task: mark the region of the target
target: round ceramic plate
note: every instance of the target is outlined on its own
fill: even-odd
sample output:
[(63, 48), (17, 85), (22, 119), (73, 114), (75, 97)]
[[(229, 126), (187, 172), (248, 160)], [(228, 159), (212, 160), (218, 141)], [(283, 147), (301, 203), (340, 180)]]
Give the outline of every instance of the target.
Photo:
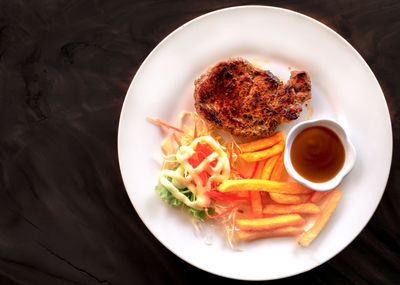
[[(335, 32), (317, 21), (301, 14), (284, 9), (261, 6), (243, 6), (220, 10), (198, 17), (179, 28), (162, 41), (145, 60), (137, 72), (129, 88), (121, 114), (118, 138), (118, 147), (120, 166), (126, 189), (133, 205), (143, 222), (158, 240), (180, 258), (203, 270), (226, 277), (248, 280), (264, 280), (281, 278), (307, 271), (327, 261), (346, 247), (363, 229), (373, 214), (384, 192), (391, 164), (392, 150), (392, 134), (389, 113), (382, 91), (373, 73), (357, 51)], [(154, 190), (160, 168), (160, 144), (165, 135), (158, 128), (147, 121), (146, 117), (157, 117), (174, 124), (180, 110), (193, 110), (193, 98), (194, 80), (209, 67), (221, 60), (239, 56), (247, 58), (271, 71), (285, 81), (289, 78), (290, 70), (301, 69), (309, 72), (313, 87), (312, 91), (311, 110), (305, 110), (297, 122), (281, 126), (285, 132), (300, 121), (309, 118), (330, 117), (342, 123), (348, 131), (357, 151), (357, 161), (354, 168), (342, 184), (343, 197), (326, 227), (308, 248), (299, 247), (294, 238), (277, 238), (256, 241), (239, 245), (241, 251), (233, 250), (227, 245), (223, 233), (214, 228), (206, 228), (206, 233), (197, 235), (189, 216), (163, 203)]]

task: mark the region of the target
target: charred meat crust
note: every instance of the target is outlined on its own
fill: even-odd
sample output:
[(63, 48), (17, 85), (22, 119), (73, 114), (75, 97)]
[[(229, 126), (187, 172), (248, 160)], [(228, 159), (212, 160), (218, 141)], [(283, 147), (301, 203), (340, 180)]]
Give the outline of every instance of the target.
[(243, 58), (233, 58), (219, 63), (212, 67), (195, 81), (195, 90), (194, 95), (196, 112), (211, 125), (217, 128), (221, 128), (237, 136), (268, 136), (272, 134), (281, 122), (294, 120), (298, 118), (302, 110), (303, 103), (311, 99), (311, 83), (308, 74), (304, 71), (292, 71), (290, 79), (285, 85), (274, 75), (270, 72), (256, 68)]

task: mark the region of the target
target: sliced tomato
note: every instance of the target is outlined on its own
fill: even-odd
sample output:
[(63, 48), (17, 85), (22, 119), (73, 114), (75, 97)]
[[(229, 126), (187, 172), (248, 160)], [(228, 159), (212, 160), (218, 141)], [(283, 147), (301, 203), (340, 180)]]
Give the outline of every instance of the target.
[(203, 155), (204, 157), (204, 158), (208, 156), (213, 153), (213, 149), (207, 144), (198, 143), (195, 150), (196, 152)]
[(192, 155), (188, 160), (188, 163), (194, 168), (195, 168), (202, 162), (197, 158), (197, 154)]
[[(213, 149), (207, 144), (204, 144), (200, 143), (196, 145), (195, 152), (188, 160), (188, 163), (194, 168), (198, 167), (202, 162), (203, 160), (213, 153)], [(199, 177), (201, 178), (202, 184), (204, 186), (206, 185), (210, 176), (207, 169), (199, 173)], [(214, 167), (217, 163), (217, 161), (214, 161), (209, 164)]]
[(218, 162), (218, 160), (216, 159), (210, 162), (210, 164), (211, 167), (216, 167), (216, 166)]
[[(188, 161), (191, 166), (195, 168), (206, 158), (211, 154), (213, 153), (213, 149), (207, 144), (198, 143), (196, 146), (195, 150), (195, 154), (194, 154), (190, 157)], [(214, 161), (209, 164), (214, 168), (217, 163), (216, 159), (214, 163)]]

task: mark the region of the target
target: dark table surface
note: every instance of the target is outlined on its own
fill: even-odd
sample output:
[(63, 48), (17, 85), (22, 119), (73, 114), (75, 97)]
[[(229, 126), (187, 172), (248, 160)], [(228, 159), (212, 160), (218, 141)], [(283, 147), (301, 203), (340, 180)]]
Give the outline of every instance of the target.
[(232, 282), (240, 282), (219, 277), (202, 271), (179, 259), (152, 236), (138, 217), (127, 196), (120, 174), (117, 155), (117, 133), (119, 116), (127, 89), (137, 69), (149, 53), (165, 36), (184, 23), (200, 15), (220, 8), (248, 4), (271, 5), (291, 9), (312, 17), (334, 29), (358, 50), (374, 72), (382, 88), (389, 107), (392, 122), (394, 146), (392, 166), (387, 186), (380, 204), (367, 226), (347, 248), (326, 263), (308, 272), (292, 277), (270, 282), (278, 284), (290, 284), (301, 281), (317, 284), (399, 284), (400, 280), (400, 191), (400, 160), (398, 148), (400, 137), (400, 81), (396, 72), (399, 65), (400, 37), (400, 2), (387, 0), (289, 1), (110, 1), (89, 0), (85, 1), (42, 1), (2, 0), (0, 4), (0, 284), (142, 284)]

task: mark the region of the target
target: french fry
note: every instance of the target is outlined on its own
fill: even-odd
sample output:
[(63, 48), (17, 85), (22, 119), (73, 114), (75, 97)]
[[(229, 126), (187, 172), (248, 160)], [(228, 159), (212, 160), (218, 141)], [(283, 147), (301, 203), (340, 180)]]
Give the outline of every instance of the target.
[(246, 202), (242, 204), (238, 207), (236, 214), (236, 219), (253, 219), (254, 217), (253, 213), (252, 212), (251, 204), (247, 202)]
[(295, 227), (289, 226), (287, 227), (283, 227), (267, 231), (243, 231), (241, 230), (237, 232), (237, 237), (239, 240), (246, 241), (251, 241), (259, 239), (288, 236), (297, 236), (301, 235), (304, 231), (304, 229), (300, 227)]
[(311, 203), (305, 203), (301, 204), (286, 205), (276, 204), (269, 204), (264, 206), (263, 209), (263, 214), (271, 215), (288, 214), (296, 213), (301, 214), (317, 214), (320, 212), (320, 208), (315, 204)]
[(314, 203), (317, 203), (318, 202), (324, 197), (331, 192), (329, 191), (315, 191), (312, 195), (310, 201)]
[(272, 172), (279, 157), (277, 154), (276, 156), (270, 157), (265, 164), (262, 173), (262, 175), (261, 179), (268, 180), (269, 180)]
[(309, 201), (311, 195), (309, 194), (293, 194), (273, 193), (268, 193), (270, 194), (270, 198), (274, 201), (281, 204), (300, 204), (305, 203)]
[(313, 240), (317, 237), (328, 221), (335, 210), (340, 199), (341, 199), (342, 193), (343, 192), (338, 191), (334, 191), (329, 198), (329, 199), (326, 205), (322, 210), (322, 211), (312, 227), (306, 232), (302, 235), (298, 241), (299, 244), (303, 247), (308, 247)]
[(220, 192), (245, 191), (266, 191), (272, 193), (295, 194), (311, 194), (312, 190), (297, 182), (282, 182), (274, 181), (259, 179), (242, 179), (238, 180), (225, 180), (217, 187)]
[(274, 204), (275, 202), (270, 198), (269, 193), (264, 191), (260, 191), (260, 193), (262, 200), (263, 205), (270, 204)]
[(284, 140), (284, 136), (282, 131), (279, 131), (270, 137), (261, 139), (247, 143), (241, 144), (239, 144), (239, 148), (242, 152), (243, 153), (248, 152), (252, 152), (268, 148)]
[(284, 141), (280, 141), (280, 142), (271, 147), (261, 151), (244, 153), (238, 155), (246, 161), (251, 162), (260, 161), (268, 158), (281, 153), (283, 150), (285, 145)]
[(253, 214), (255, 218), (261, 218), (263, 215), (263, 208), (261, 196), (259, 191), (250, 191), (251, 202), (252, 210)]
[(270, 179), (270, 180), (275, 181), (280, 181), (282, 174), (283, 170), (285, 169), (284, 162), (284, 152), (283, 150), (281, 154), (279, 157), (271, 174)]
[(325, 191), (315, 191), (312, 195), (310, 201), (314, 203), (317, 203), (318, 202), (327, 195), (332, 192), (336, 189), (339, 187), (337, 187), (331, 190)]
[(274, 229), (287, 226), (300, 226), (305, 224), (307, 222), (298, 214), (291, 214), (287, 215), (280, 215), (272, 217), (263, 218), (255, 219), (236, 219), (236, 227), (241, 230), (262, 231)]

